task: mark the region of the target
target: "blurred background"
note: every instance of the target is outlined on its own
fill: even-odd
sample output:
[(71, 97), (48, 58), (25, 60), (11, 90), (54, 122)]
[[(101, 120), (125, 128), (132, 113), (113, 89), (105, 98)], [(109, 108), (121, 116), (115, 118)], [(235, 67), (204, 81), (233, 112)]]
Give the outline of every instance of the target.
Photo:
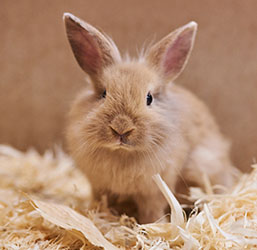
[(132, 0), (128, 1), (112, 0), (78, 0), (74, 1), (66, 0), (31, 0), (15, 1), (1, 0), (0, 17), (0, 143), (10, 144), (23, 151), (30, 147), (34, 147), (42, 152), (56, 144), (63, 144), (65, 120), (71, 102), (79, 91), (83, 88), (85, 75), (74, 59), (65, 34), (62, 16), (64, 12), (71, 12), (97, 27), (102, 29), (113, 38), (123, 54), (128, 51), (135, 56), (138, 49), (153, 39), (158, 40), (174, 29), (192, 20), (196, 21), (200, 25), (193, 53), (185, 70), (176, 82), (191, 90), (198, 96), (205, 101), (215, 116), (223, 132), (232, 141), (232, 158), (235, 165), (244, 170), (248, 171), (257, 154), (257, 4), (257, 0), (250, 0), (246, 1), (238, 0), (214, 1), (210, 0), (162, 0), (158, 1), (148, 0)]

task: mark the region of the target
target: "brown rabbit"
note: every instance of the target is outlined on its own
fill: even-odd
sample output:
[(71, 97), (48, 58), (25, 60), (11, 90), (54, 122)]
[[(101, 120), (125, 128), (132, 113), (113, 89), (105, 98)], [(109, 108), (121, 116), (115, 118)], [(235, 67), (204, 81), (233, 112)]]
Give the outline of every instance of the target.
[(189, 57), (194, 41), (197, 28), (197, 24), (192, 22), (174, 31), (153, 46), (147, 49), (138, 60), (122, 59), (116, 46), (110, 38), (93, 27), (71, 14), (65, 13), (64, 17), (68, 38), (75, 57), (83, 70), (89, 75), (91, 84), (87, 84), (85, 91), (78, 96), (71, 109), (67, 131), (67, 140), (70, 151), (77, 165), (90, 180), (96, 198), (103, 194), (107, 194), (111, 201), (116, 196), (116, 203), (131, 198), (137, 206), (139, 223), (152, 222), (160, 218), (164, 213), (167, 203), (152, 179), (153, 174), (159, 173), (173, 192), (180, 174), (187, 181), (203, 185), (202, 175), (207, 174), (212, 182), (229, 186), (233, 183), (232, 166), (229, 157), (229, 145), (222, 135), (207, 107), (195, 96), (183, 88), (172, 83), (182, 71)]

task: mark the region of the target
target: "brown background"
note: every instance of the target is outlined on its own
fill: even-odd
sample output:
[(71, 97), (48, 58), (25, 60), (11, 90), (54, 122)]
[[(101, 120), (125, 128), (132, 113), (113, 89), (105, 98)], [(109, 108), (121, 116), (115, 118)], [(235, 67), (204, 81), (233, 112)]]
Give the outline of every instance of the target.
[(206, 102), (217, 118), (225, 135), (232, 140), (232, 156), (235, 163), (242, 169), (248, 169), (253, 159), (257, 154), (257, 114), (257, 0), (244, 1), (240, 0), (213, 1), (201, 0), (188, 1), (182, 0), (162, 0), (158, 1), (144, 0), (139, 1), (135, 0), (126, 1), (116, 0), (101, 1), (97, 0), (80, 1), (56, 0), (29, 0), (17, 1), (1, 0), (0, 7), (0, 143), (7, 143), (24, 150), (30, 146), (34, 146), (42, 152), (53, 144), (62, 142), (66, 114), (71, 101), (76, 93), (84, 86), (84, 74), (75, 61), (67, 42), (62, 21), (63, 12), (70, 12), (101, 28), (113, 37), (122, 52), (128, 51), (132, 54), (136, 54), (136, 48), (140, 48), (145, 42), (160, 38), (179, 26), (193, 20), (199, 23), (199, 30), (194, 50), (188, 66), (177, 82), (189, 88)]

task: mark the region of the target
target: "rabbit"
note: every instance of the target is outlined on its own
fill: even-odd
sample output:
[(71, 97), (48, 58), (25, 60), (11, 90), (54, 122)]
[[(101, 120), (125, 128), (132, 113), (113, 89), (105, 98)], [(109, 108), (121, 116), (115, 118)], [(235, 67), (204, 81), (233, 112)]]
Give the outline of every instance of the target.
[(76, 164), (90, 181), (95, 199), (99, 199), (103, 194), (107, 195), (109, 202), (118, 205), (126, 201), (133, 201), (137, 209), (137, 218), (140, 223), (149, 223), (157, 220), (164, 215), (167, 203), (151, 176), (159, 173), (171, 190), (175, 192), (176, 184), (181, 176), (187, 183), (194, 183), (199, 186), (203, 187), (203, 176), (207, 174), (212, 184), (221, 184), (228, 187), (234, 184), (233, 169), (229, 154), (230, 144), (227, 139), (223, 137), (214, 119), (206, 105), (193, 94), (184, 88), (173, 83), (183, 70), (187, 62), (193, 46), (198, 25), (193, 21), (175, 30), (158, 42), (144, 50), (138, 59), (122, 58), (113, 40), (104, 33), (70, 13), (64, 13), (64, 20), (68, 39), (77, 62), (89, 77), (85, 90), (79, 94), (72, 105), (69, 115), (66, 133), (68, 149)]

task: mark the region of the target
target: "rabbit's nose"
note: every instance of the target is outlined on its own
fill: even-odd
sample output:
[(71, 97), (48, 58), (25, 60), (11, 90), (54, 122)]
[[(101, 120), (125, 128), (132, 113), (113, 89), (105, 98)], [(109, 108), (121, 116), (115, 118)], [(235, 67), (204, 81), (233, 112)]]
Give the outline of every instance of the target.
[(127, 143), (130, 135), (131, 135), (136, 128), (133, 123), (130, 117), (120, 114), (113, 119), (109, 125), (111, 132), (121, 143)]
[(113, 135), (119, 137), (121, 142), (125, 142), (127, 138), (132, 132), (134, 129), (135, 128), (130, 128), (124, 131), (119, 131), (112, 126), (110, 126), (111, 132), (112, 130)]

